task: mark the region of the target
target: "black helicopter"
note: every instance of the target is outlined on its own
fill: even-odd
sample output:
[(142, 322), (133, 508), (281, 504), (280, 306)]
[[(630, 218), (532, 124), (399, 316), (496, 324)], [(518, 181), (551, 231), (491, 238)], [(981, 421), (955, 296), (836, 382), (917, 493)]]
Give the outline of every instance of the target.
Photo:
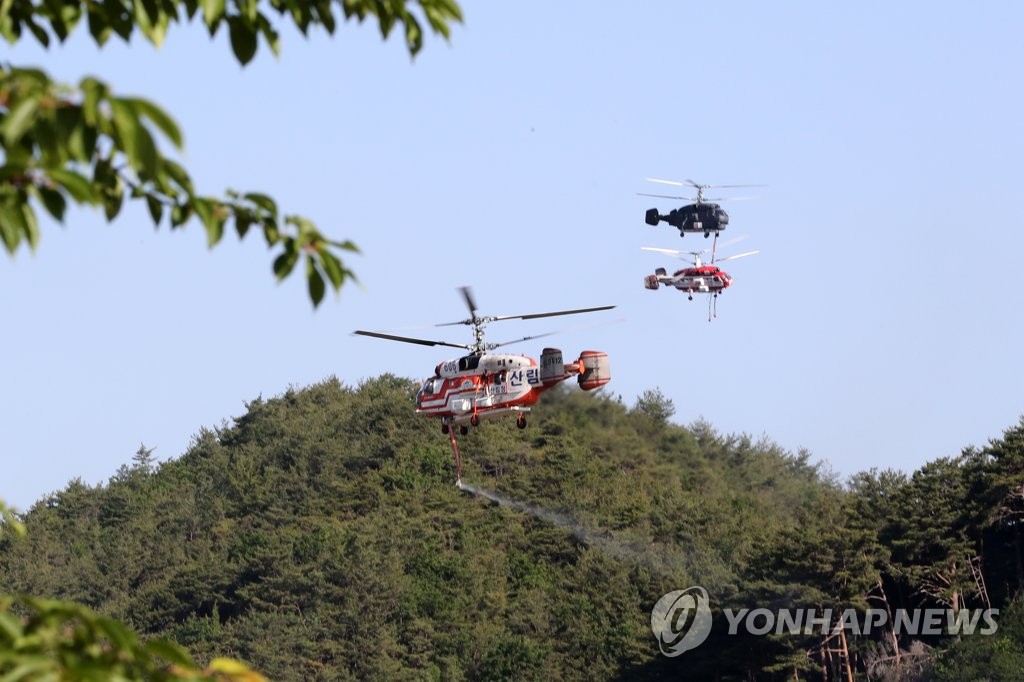
[(647, 210), (645, 220), (647, 224), (654, 226), (663, 221), (678, 229), (682, 238), (686, 232), (698, 233), (703, 232), (706, 239), (712, 232), (717, 233), (728, 226), (729, 216), (717, 202), (724, 199), (705, 199), (703, 190), (714, 188), (732, 188), (761, 186), (759, 185), (710, 185), (697, 183), (689, 179), (684, 182), (647, 178), (648, 181), (677, 186), (690, 186), (697, 189), (697, 197), (686, 197), (658, 194), (638, 193), (638, 195), (692, 201), (693, 203), (672, 210), (667, 214), (661, 214), (655, 207)]

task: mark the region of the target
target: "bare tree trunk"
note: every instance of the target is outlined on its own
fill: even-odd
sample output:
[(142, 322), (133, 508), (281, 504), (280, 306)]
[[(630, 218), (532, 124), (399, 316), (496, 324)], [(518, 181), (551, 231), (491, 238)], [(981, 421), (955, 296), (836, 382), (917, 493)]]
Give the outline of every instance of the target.
[(1021, 533), (1018, 525), (1015, 529), (1014, 536), (1014, 542), (1016, 558), (1017, 580), (1017, 590), (1020, 590), (1024, 585), (1024, 557), (1022, 557), (1021, 540)]
[(820, 647), (819, 651), (821, 663), (821, 673), (823, 682), (828, 682), (828, 667), (826, 661), (826, 657), (827, 639), (823, 641), (821, 648)]
[(841, 646), (841, 650), (846, 669), (847, 682), (854, 682), (852, 667), (845, 632), (845, 627), (840, 629), (839, 634)]
[(895, 664), (896, 679), (901, 679), (901, 652), (898, 638), (895, 632), (895, 626), (893, 613), (891, 607), (884, 589), (880, 575), (877, 580), (877, 585), (880, 596), (878, 598), (884, 605), (887, 616), (887, 623), (889, 624), (890, 636), (892, 642)]

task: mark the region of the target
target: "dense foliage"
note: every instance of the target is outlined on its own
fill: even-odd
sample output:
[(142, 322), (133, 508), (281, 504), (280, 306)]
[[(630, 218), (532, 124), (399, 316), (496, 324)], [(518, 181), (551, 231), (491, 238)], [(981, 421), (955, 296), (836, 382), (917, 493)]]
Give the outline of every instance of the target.
[[(867, 471), (843, 486), (802, 453), (790, 454), (767, 441), (719, 434), (705, 422), (683, 427), (669, 421), (674, 406), (652, 390), (630, 408), (612, 397), (565, 391), (548, 392), (525, 431), (508, 422), (486, 423), (462, 439), (464, 479), (502, 504), (455, 489), (449, 446), (434, 422), (412, 414), (413, 384), (387, 374), (352, 388), (331, 380), (268, 400), (256, 399), (232, 423), (200, 432), (184, 456), (157, 465), (145, 446), (104, 486), (76, 482), (41, 500), (22, 516), (28, 535), (0, 539), (0, 590), (74, 601), (125, 623), (142, 637), (169, 637), (204, 665), (220, 655), (240, 659), (274, 679), (602, 679), (630, 677), (829, 679), (983, 678), (1024, 665), (1024, 606), (1012, 603), (1022, 580), (1019, 524), (1024, 508), (1024, 421), (985, 448), (934, 461), (912, 475)], [(829, 634), (728, 635), (723, 610), (775, 605), (856, 608), (1002, 608), (996, 635), (913, 637), (883, 629), (864, 634), (830, 624)], [(715, 622), (708, 641), (676, 659), (662, 656), (650, 629), (650, 609), (664, 593), (700, 584), (711, 596)]]

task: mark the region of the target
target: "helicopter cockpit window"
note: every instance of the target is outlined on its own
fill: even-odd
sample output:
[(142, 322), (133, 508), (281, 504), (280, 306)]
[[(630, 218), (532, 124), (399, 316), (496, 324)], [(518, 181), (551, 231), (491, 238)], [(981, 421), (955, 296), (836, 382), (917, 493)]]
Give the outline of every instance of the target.
[(421, 390), (421, 393), (428, 394), (434, 394), (434, 383), (435, 383), (433, 378), (430, 378), (425, 381)]
[(459, 359), (458, 363), (459, 371), (468, 371), (475, 370), (478, 366), (480, 358), (474, 355), (475, 356), (466, 356)]

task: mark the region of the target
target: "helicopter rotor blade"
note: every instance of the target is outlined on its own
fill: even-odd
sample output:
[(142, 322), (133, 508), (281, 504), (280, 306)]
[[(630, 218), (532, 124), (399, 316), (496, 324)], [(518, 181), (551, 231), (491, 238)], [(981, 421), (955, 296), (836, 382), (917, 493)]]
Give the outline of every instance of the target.
[(642, 250), (644, 250), (666, 254), (676, 256), (680, 256), (688, 252), (678, 250), (662, 248), (654, 247), (641, 247)]
[(717, 235), (716, 238), (716, 248), (719, 247), (725, 248), (731, 246), (744, 240), (748, 238), (748, 235), (739, 235), (727, 240), (717, 244)]
[(672, 199), (677, 200), (690, 201), (694, 200), (692, 198), (680, 196), (638, 192), (636, 195), (643, 196)]
[(591, 329), (617, 323), (623, 322), (626, 318), (619, 318), (614, 320), (600, 322), (593, 324), (581, 325), (564, 328), (550, 332), (529, 336), (519, 339), (504, 342), (496, 344), (489, 344), (489, 348), (495, 348), (507, 345), (564, 333)]
[(736, 259), (756, 254), (760, 252), (759, 250), (754, 250), (756, 251), (752, 251), (738, 254), (719, 259), (715, 262), (722, 262)]
[(446, 346), (464, 349), (472, 350), (473, 346), (465, 344), (458, 344), (441, 341), (435, 341), (375, 332), (362, 330), (355, 330), (353, 334), (402, 342), (428, 346)]
[(463, 286), (459, 288), (471, 313), (471, 316), (476, 317), (476, 313), (477, 307), (473, 298), (471, 288), (468, 286)]
[(647, 181), (675, 186), (691, 186), (699, 189), (720, 188), (766, 187), (766, 184), (708, 184), (698, 183), (689, 178), (684, 182), (672, 180), (661, 179), (648, 177)]
[(703, 254), (708, 253), (707, 249), (699, 251), (692, 251), (688, 252), (684, 251), (653, 247), (641, 247), (642, 250), (651, 251), (673, 256), (690, 263), (694, 263), (694, 261), (685, 257), (688, 255), (696, 258)]
[(518, 315), (509, 315), (489, 317), (488, 320), (495, 321), (513, 319), (523, 319), (523, 320), (583, 313), (612, 309), (617, 306), (612, 305), (587, 308), (538, 313)]
[(686, 181), (692, 185), (692, 186), (703, 189), (722, 188), (737, 188), (760, 187), (764, 187), (767, 185), (761, 184), (705, 184), (697, 183), (689, 179)]
[(518, 339), (492, 344), (488, 344), (488, 348), (493, 349), (513, 344), (554, 335), (560, 332), (556, 331), (555, 332), (551, 332), (528, 336)]
[[(686, 186), (687, 183), (680, 182), (678, 181), (661, 179), (648, 177), (646, 180), (651, 182), (670, 185), (675, 186)], [(693, 185), (692, 181), (689, 181), (691, 185)]]

